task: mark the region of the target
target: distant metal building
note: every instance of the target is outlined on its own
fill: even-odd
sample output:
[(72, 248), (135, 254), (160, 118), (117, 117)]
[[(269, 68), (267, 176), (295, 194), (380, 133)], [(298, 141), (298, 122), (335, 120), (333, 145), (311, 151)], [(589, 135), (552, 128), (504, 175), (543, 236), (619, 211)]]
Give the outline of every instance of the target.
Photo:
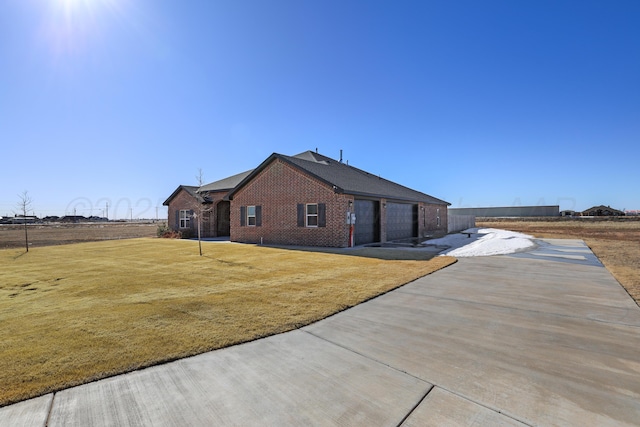
[(449, 208), (448, 212), (453, 215), (470, 215), (478, 217), (554, 217), (560, 215), (559, 205), (554, 205), (550, 206), (523, 206), (501, 207), (458, 208)]

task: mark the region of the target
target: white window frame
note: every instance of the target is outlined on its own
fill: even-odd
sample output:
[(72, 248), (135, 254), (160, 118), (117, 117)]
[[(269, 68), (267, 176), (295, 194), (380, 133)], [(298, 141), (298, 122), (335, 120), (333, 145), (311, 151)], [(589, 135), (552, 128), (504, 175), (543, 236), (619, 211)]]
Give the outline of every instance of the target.
[[(305, 207), (305, 226), (308, 227), (316, 228), (318, 227), (319, 219), (319, 208), (317, 203), (314, 203), (310, 204), (306, 204)], [(310, 213), (308, 208), (313, 206), (315, 206), (315, 213)], [(315, 222), (315, 224), (310, 224), (309, 220), (314, 218), (316, 220), (310, 222)]]
[(437, 222), (437, 227), (440, 227), (441, 225), (440, 210), (441, 209), (437, 208), (437, 214), (436, 218)]
[(190, 219), (191, 221), (190, 214), (190, 210), (180, 210), (179, 213), (179, 227), (182, 229), (190, 228)]
[(246, 222), (247, 226), (256, 226), (256, 218), (257, 220), (256, 213), (256, 206), (254, 205), (252, 206), (247, 206), (246, 215)]

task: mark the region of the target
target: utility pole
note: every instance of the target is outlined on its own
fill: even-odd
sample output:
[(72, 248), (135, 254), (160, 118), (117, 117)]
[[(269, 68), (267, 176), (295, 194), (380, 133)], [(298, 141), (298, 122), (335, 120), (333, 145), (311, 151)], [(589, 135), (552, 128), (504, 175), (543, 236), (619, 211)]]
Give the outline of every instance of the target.
[(107, 201), (106, 204), (106, 217), (108, 221), (108, 214), (109, 216), (108, 211), (109, 205)]

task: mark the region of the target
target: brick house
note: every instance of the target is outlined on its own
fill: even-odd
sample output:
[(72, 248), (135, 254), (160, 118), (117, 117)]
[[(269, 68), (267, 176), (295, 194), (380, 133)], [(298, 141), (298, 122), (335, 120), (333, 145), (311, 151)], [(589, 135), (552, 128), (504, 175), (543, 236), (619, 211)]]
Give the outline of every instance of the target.
[(168, 226), (177, 231), (187, 232), (187, 234), (192, 233), (195, 229), (193, 218), (194, 213), (204, 201), (197, 193), (198, 187), (194, 186), (180, 185), (162, 204), (168, 207)]
[(293, 157), (274, 153), (255, 169), (199, 188), (180, 186), (165, 203), (169, 208), (169, 223), (175, 228), (186, 226), (193, 227), (193, 221), (187, 225), (184, 218), (192, 208), (183, 207), (194, 201), (211, 206), (209, 217), (205, 216), (207, 231), (203, 235), (222, 236), (220, 225), (228, 216), (230, 241), (253, 243), (339, 247), (420, 238), (433, 235), (442, 235), (447, 233), (447, 202), (408, 188), (317, 153), (308, 151)]
[(171, 228), (188, 236), (195, 236), (197, 232), (197, 214), (201, 216), (201, 237), (217, 237), (230, 235), (230, 203), (227, 194), (243, 179), (252, 171), (247, 171), (230, 177), (201, 186), (203, 187), (180, 185), (162, 205), (168, 206), (168, 224)]

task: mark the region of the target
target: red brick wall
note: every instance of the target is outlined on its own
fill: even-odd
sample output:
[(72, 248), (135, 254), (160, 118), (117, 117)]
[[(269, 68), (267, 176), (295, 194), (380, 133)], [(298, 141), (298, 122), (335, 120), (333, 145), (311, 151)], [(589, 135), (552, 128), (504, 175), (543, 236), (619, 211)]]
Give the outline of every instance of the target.
[[(175, 211), (184, 210), (196, 210), (198, 205), (198, 201), (185, 190), (181, 189), (179, 193), (170, 201), (168, 208), (168, 226), (174, 230), (179, 231), (183, 230), (178, 227), (177, 212)], [(195, 223), (192, 219), (191, 223), (192, 229), (195, 230)]]
[(220, 192), (209, 192), (207, 195), (212, 202), (211, 204), (204, 205), (205, 212), (203, 212), (204, 220), (202, 224), (202, 228), (201, 233), (202, 237), (217, 237), (217, 216), (218, 212), (217, 207), (218, 202), (222, 201), (224, 197), (228, 194), (228, 191), (224, 191)]
[[(434, 235), (438, 236), (447, 234), (448, 229), (447, 220), (447, 205), (426, 204), (422, 203), (419, 206), (419, 214), (420, 236), (429, 235)], [(440, 218), (439, 225), (438, 222), (438, 217)]]
[[(249, 183), (235, 194), (231, 203), (231, 240), (246, 243), (257, 243), (272, 244), (311, 246), (344, 247), (348, 246), (348, 226), (346, 222), (346, 213), (349, 201), (354, 199), (350, 196), (335, 193), (330, 187), (277, 159), (262, 171)], [(297, 204), (326, 203), (326, 227), (297, 227)], [(262, 226), (240, 226), (241, 206), (262, 205)]]
[[(228, 192), (213, 192), (208, 194), (213, 203), (204, 205), (201, 205), (193, 196), (183, 189), (170, 201), (168, 208), (168, 226), (177, 231), (184, 231), (184, 229), (179, 228), (177, 218), (177, 211), (182, 210), (192, 210), (200, 213), (203, 217), (201, 228), (201, 237), (217, 237), (217, 203), (223, 199)], [(197, 218), (191, 218), (190, 225), (190, 229), (193, 237), (197, 237)]]

